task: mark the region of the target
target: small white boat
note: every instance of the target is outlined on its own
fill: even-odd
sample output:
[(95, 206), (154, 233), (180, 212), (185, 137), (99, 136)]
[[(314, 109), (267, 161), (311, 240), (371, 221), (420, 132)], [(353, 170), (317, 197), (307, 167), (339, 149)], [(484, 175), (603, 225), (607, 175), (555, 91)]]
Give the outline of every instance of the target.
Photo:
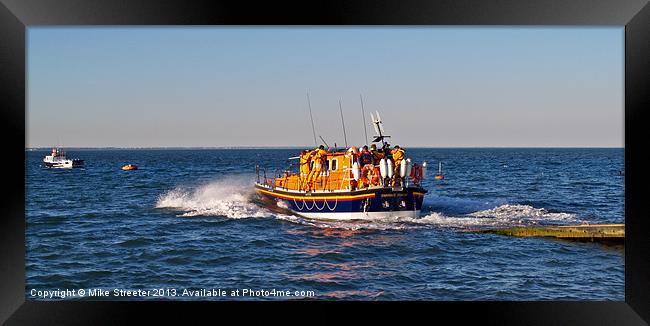
[(65, 156), (65, 152), (59, 148), (53, 148), (51, 154), (44, 157), (43, 161), (46, 167), (51, 168), (78, 168), (84, 166), (84, 160), (78, 159), (69, 159)]

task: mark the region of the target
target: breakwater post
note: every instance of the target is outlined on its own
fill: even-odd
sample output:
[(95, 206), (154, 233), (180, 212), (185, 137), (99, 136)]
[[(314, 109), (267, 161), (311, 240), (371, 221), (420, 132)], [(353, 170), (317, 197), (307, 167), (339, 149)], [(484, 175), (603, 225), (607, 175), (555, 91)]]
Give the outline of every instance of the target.
[(546, 226), (524, 227), (515, 227), (495, 229), (472, 230), (472, 232), (498, 234), (503, 235), (523, 237), (547, 237), (568, 240), (616, 243), (620, 243), (624, 242), (625, 234), (625, 224), (583, 224), (580, 225)]

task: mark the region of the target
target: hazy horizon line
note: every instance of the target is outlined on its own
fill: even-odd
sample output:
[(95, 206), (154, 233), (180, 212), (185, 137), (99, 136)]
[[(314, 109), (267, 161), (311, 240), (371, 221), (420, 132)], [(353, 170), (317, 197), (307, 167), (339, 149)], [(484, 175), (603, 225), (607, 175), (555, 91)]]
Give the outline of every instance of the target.
[[(169, 149), (247, 149), (292, 149), (315, 148), (315, 146), (158, 146), (136, 147), (110, 146), (98, 147), (90, 147), (86, 146), (82, 147), (77, 147), (71, 146), (69, 147), (56, 147), (58, 148), (84, 150), (87, 149), (143, 149), (158, 149), (162, 150)], [(624, 149), (624, 146), (620, 147), (616, 146), (435, 146), (431, 147), (425, 146), (406, 146), (405, 149), (491, 149)], [(51, 146), (46, 147), (25, 147), (26, 150), (48, 150), (54, 147)], [(347, 148), (345, 147), (334, 147), (338, 149)]]

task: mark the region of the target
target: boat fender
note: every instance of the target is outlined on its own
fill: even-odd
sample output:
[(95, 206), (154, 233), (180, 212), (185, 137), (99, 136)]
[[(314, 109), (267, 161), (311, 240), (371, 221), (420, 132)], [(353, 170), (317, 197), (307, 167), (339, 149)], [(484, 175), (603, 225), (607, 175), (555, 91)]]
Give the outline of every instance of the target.
[(408, 174), (406, 174), (407, 170), (407, 164), (406, 160), (402, 160), (400, 163), (400, 169), (399, 167), (400, 177), (403, 178)]
[(393, 178), (394, 168), (394, 164), (392, 160), (387, 160), (387, 177), (389, 178)]
[(381, 158), (379, 166), (380, 166), (380, 174), (382, 178), (387, 178), (387, 163), (385, 158)]
[(411, 175), (412, 167), (412, 162), (410, 158), (407, 158), (406, 161), (406, 175)]
[(352, 166), (352, 171), (353, 177), (355, 181), (358, 181), (360, 176), (360, 171), (359, 166), (357, 162), (354, 162)]

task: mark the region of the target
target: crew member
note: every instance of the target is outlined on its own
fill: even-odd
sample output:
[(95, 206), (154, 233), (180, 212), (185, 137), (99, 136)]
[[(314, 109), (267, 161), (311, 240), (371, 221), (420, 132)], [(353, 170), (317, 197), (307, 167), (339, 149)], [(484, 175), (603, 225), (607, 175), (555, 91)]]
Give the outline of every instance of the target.
[(375, 164), (375, 160), (372, 154), (368, 151), (368, 147), (364, 145), (357, 159), (357, 162), (360, 168), (363, 168), (366, 164), (370, 164), (374, 165)]
[(313, 188), (313, 184), (316, 178), (319, 176), (328, 153), (328, 151), (324, 149), (324, 145), (320, 145), (319, 147), (312, 152), (311, 159), (313, 162), (313, 166), (308, 176), (308, 191), (311, 191)]
[(369, 171), (374, 170), (375, 160), (372, 154), (368, 151), (368, 147), (364, 145), (358, 157), (357, 162), (361, 170), (360, 181), (360, 188), (368, 185), (362, 180), (369, 180), (367, 175)]
[(357, 158), (359, 153), (356, 147), (352, 146), (347, 151), (347, 155), (350, 155), (354, 162)]
[(392, 159), (392, 155), (389, 143), (384, 143), (382, 150), (386, 159)]
[(383, 157), (384, 159), (384, 154), (383, 150), (377, 150), (376, 145), (374, 144), (372, 144), (370, 148), (370, 152), (373, 157), (375, 161), (375, 163), (379, 162)]
[(300, 167), (300, 189), (302, 189), (306, 183), (306, 181), (310, 171), (311, 156), (311, 152), (307, 150), (303, 150), (300, 155), (299, 165)]
[(390, 152), (392, 156), (392, 158), (394, 162), (393, 185), (395, 185), (395, 181), (399, 178), (400, 178), (399, 174), (400, 170), (400, 164), (404, 158), (405, 154), (404, 150), (400, 148), (400, 146), (399, 145), (395, 145), (393, 150)]

